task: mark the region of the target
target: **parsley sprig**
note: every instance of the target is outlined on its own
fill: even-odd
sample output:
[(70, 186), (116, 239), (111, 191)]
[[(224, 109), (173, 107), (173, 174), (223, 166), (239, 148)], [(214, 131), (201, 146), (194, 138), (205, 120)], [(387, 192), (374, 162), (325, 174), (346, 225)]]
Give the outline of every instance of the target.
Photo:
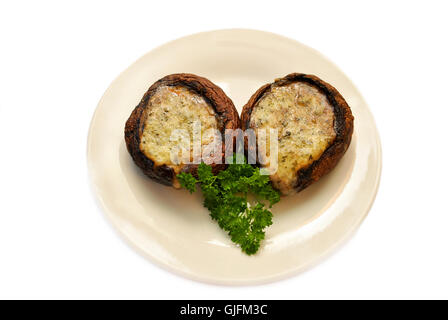
[[(212, 219), (216, 220), (219, 226), (228, 233), (232, 241), (239, 245), (246, 254), (251, 255), (257, 252), (261, 242), (265, 237), (265, 229), (272, 224), (272, 214), (269, 208), (280, 200), (280, 194), (270, 185), (269, 176), (260, 174), (260, 169), (248, 164), (245, 159), (243, 164), (236, 163), (236, 156), (226, 170), (221, 171), (216, 175), (212, 174), (212, 167), (203, 163), (199, 165), (196, 179), (192, 174), (183, 172), (177, 175), (180, 185), (192, 193), (196, 191), (196, 184), (199, 183), (204, 197), (204, 205), (210, 212)], [(254, 199), (249, 201), (249, 194)]]

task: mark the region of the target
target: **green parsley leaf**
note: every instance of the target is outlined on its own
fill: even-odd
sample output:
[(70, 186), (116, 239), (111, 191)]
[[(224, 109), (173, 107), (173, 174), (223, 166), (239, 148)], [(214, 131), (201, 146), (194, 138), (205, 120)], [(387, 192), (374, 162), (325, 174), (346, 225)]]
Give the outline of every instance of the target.
[[(249, 255), (255, 254), (258, 250), (261, 242), (265, 237), (265, 229), (272, 224), (272, 212), (266, 208), (265, 202), (269, 202), (269, 208), (280, 200), (280, 194), (272, 187), (268, 176), (260, 174), (260, 169), (252, 166), (243, 158), (239, 159), (241, 163), (237, 163), (237, 155), (234, 155), (233, 161), (226, 170), (220, 171), (218, 175), (213, 175), (211, 166), (201, 163), (198, 167), (198, 180), (189, 173), (181, 173), (177, 176), (181, 186), (193, 193), (196, 189), (196, 183), (200, 184), (204, 200), (203, 204), (210, 212), (211, 218), (216, 221), (220, 227), (228, 233), (232, 241), (239, 245), (243, 252)], [(255, 197), (254, 201), (247, 200), (250, 193)]]
[(181, 186), (186, 189), (191, 193), (195, 192), (196, 190), (196, 183), (198, 182), (197, 179), (193, 177), (194, 176), (189, 173), (182, 172), (176, 176)]

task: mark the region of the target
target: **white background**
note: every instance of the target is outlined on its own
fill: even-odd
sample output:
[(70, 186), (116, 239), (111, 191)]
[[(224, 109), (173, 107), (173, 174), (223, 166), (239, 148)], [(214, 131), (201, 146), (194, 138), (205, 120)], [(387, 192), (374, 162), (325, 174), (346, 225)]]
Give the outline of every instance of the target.
[[(445, 1), (372, 1), (368, 3), (363, 1), (170, 1), (157, 2), (109, 1), (0, 2), (0, 298), (231, 298), (235, 299), (306, 298), (448, 298), (448, 214), (447, 205), (448, 71), (448, 8)], [(129, 248), (116, 234), (96, 205), (88, 183), (86, 163), (86, 142), (89, 123), (100, 97), (113, 79), (140, 56), (160, 44), (194, 32), (235, 27), (265, 30), (291, 37), (318, 50), (335, 62), (356, 84), (368, 103), (375, 117), (383, 145), (383, 172), (379, 193), (370, 213), (354, 237), (336, 253), (314, 268), (296, 277), (272, 284), (252, 287), (223, 287), (201, 284), (175, 276), (153, 265)]]

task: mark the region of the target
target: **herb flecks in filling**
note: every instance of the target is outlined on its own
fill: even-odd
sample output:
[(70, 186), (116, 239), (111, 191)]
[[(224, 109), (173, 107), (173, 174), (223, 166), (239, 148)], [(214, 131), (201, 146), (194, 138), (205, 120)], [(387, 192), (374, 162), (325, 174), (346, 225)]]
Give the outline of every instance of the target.
[[(326, 149), (334, 140), (336, 136), (334, 128), (334, 111), (326, 96), (313, 86), (309, 84), (300, 82), (296, 82), (281, 86), (273, 85), (261, 98), (255, 106), (251, 114), (250, 127), (254, 129), (257, 135), (257, 129), (268, 129), (273, 128), (278, 129), (278, 171), (270, 177), (274, 186), (285, 194), (292, 192), (292, 188), (297, 182), (296, 172), (300, 169), (306, 167), (319, 158)], [(266, 157), (270, 158), (269, 138), (266, 145)], [(269, 167), (269, 163), (264, 166)]]
[[(145, 118), (144, 128), (140, 143), (140, 148), (145, 155), (153, 160), (158, 165), (164, 164), (174, 169), (176, 173), (180, 172), (183, 164), (177, 165), (172, 163), (170, 156), (172, 148), (179, 147), (189, 149), (191, 154), (193, 149), (193, 123), (200, 120), (201, 126), (202, 146), (213, 142), (213, 138), (209, 135), (203, 135), (209, 129), (218, 129), (218, 123), (215, 112), (211, 106), (207, 103), (203, 97), (182, 86), (162, 86), (151, 96), (148, 103), (147, 114)], [(181, 141), (171, 141), (170, 137), (174, 129), (184, 129), (188, 132), (189, 142), (189, 146)]]

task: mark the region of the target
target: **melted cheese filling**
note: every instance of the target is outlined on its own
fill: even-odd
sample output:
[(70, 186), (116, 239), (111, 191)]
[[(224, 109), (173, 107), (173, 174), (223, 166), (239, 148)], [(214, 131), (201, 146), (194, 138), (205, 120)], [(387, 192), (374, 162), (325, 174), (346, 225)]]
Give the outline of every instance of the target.
[(326, 96), (316, 88), (306, 83), (296, 82), (283, 86), (272, 86), (270, 91), (266, 92), (257, 103), (251, 114), (250, 126), (258, 136), (257, 129), (265, 129), (267, 133), (266, 149), (259, 151), (267, 156), (261, 163), (267, 163), (264, 167), (269, 167), (270, 150), (269, 143), (269, 128), (278, 129), (278, 170), (270, 176), (273, 185), (284, 194), (292, 192), (297, 182), (297, 170), (306, 167), (319, 158), (326, 149), (334, 140), (336, 136), (334, 128), (334, 114), (333, 109)]
[[(213, 142), (213, 136), (203, 134), (209, 129), (218, 130), (218, 123), (215, 112), (202, 96), (196, 94), (184, 87), (180, 86), (162, 86), (152, 95), (148, 103), (147, 113), (143, 132), (140, 143), (140, 148), (144, 154), (155, 162), (158, 166), (164, 164), (174, 169), (177, 174), (185, 164), (176, 164), (171, 161), (171, 150), (179, 150), (179, 147), (190, 150), (190, 157), (189, 161), (193, 161), (193, 133), (194, 123), (199, 121), (201, 125), (201, 144), (206, 145)], [(172, 138), (172, 132), (177, 129), (186, 130), (187, 135), (187, 139), (181, 139), (177, 140)]]

